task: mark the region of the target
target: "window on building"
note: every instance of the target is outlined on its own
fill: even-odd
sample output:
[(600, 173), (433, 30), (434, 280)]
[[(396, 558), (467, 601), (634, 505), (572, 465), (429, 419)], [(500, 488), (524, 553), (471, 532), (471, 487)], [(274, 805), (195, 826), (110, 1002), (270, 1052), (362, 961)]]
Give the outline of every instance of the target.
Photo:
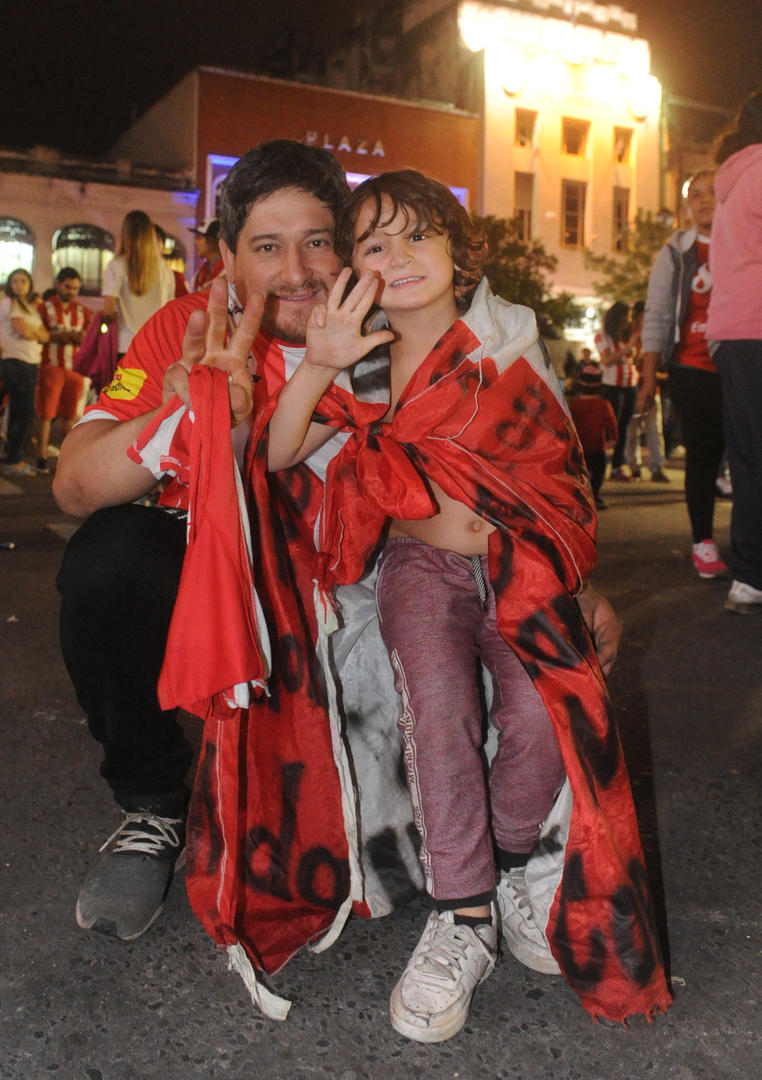
[(615, 186), (613, 193), (613, 226), (612, 233), (614, 250), (620, 252), (625, 250), (627, 245), (627, 237), (626, 233), (629, 219), (629, 206), (630, 192), (628, 188)]
[(532, 230), (532, 208), (534, 192), (534, 173), (515, 172), (515, 215), (518, 222), (520, 239), (527, 241), (531, 238)]
[(616, 162), (629, 165), (632, 142), (633, 130), (629, 128), (619, 127), (614, 127), (614, 158)]
[(586, 193), (586, 182), (562, 180), (562, 217), (561, 242), (563, 246), (580, 248), (584, 243), (584, 224)]
[(96, 296), (100, 294), (105, 266), (112, 258), (115, 248), (115, 241), (112, 235), (98, 226), (87, 224), (73, 224), (61, 228), (54, 234), (53, 241), (52, 263), (54, 276), (65, 267), (71, 267), (79, 273), (82, 282), (81, 293), (85, 295)]
[(534, 145), (537, 116), (537, 111), (518, 108), (515, 111), (515, 145), (520, 146), (530, 146)]
[(585, 156), (590, 127), (589, 121), (562, 117), (562, 149), (564, 153), (577, 156)]
[(30, 228), (21, 220), (10, 217), (0, 217), (0, 285), (4, 285), (9, 275), (16, 269), (25, 269), (31, 274), (33, 270), (34, 256), (34, 235)]

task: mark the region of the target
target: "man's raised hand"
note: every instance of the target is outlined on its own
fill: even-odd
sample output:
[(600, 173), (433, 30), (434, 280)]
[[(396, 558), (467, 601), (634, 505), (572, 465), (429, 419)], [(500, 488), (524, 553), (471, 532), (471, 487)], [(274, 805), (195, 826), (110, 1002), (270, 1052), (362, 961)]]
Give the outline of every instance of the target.
[(232, 424), (237, 424), (249, 414), (252, 407), (251, 376), (248, 361), (254, 339), (259, 329), (266, 299), (260, 293), (252, 293), (248, 298), (238, 325), (226, 343), (225, 338), (228, 327), (227, 303), (228, 299), (227, 283), (224, 279), (216, 278), (209, 291), (209, 302), (207, 310), (197, 309), (191, 313), (184, 336), (182, 357), (165, 372), (163, 384), (163, 402), (176, 393), (186, 405), (190, 402), (188, 376), (193, 364), (203, 364), (220, 368), (228, 373)]

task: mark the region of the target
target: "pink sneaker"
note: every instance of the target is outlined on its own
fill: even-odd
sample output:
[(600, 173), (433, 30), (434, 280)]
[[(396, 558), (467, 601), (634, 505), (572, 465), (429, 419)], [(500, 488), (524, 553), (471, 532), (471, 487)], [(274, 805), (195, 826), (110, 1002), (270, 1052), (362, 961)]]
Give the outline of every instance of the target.
[(692, 559), (694, 567), (701, 578), (706, 579), (727, 576), (728, 568), (721, 558), (716, 544), (710, 539), (692, 545)]

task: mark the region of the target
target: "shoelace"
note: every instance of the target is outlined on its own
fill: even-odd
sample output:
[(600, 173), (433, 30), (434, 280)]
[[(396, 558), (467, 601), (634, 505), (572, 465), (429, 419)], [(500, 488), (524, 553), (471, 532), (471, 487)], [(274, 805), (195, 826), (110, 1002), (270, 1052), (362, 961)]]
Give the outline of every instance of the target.
[(426, 946), (416, 960), (415, 967), (416, 973), (425, 979), (440, 982), (451, 982), (456, 981), (466, 955), (467, 948), (474, 945), (474, 938), (490, 965), (494, 965), (494, 957), (487, 946), (475, 931), (465, 925), (444, 925), (435, 923), (432, 928)]
[(504, 879), (501, 883), (502, 891), (508, 893), (510, 897), (522, 915), (532, 917), (532, 910), (527, 891), (523, 884), (519, 887), (508, 879)]
[[(123, 821), (99, 849), (102, 853), (115, 838), (114, 850), (118, 852), (140, 852), (151, 855), (162, 855), (167, 847), (179, 848), (181, 841), (174, 826), (182, 825), (182, 819), (163, 818), (144, 811), (133, 813), (125, 813)], [(151, 826), (150, 831), (139, 827), (142, 822)]]
[(549, 946), (545, 934), (536, 923), (526, 884), (523, 878), (518, 884), (509, 877), (505, 877), (500, 882), (499, 891), (506, 895), (515, 906), (522, 920), (520, 932), (524, 937), (549, 950)]

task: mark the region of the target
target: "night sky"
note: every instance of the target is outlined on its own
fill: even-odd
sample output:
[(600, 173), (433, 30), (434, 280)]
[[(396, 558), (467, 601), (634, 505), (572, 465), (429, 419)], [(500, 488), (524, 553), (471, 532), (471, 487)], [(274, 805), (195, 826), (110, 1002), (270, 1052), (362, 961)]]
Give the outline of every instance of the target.
[[(0, 73), (3, 106), (0, 122), (0, 146), (18, 148), (41, 144), (78, 154), (103, 155), (128, 124), (190, 69), (204, 64), (277, 74), (286, 49), (284, 32), (290, 29), (307, 42), (329, 40), (349, 21), (347, 13), (367, 9), (370, 0), (173, 0), (98, 0), (77, 4), (36, 0), (28, 5), (5, 5), (0, 22), (4, 45)], [(639, 14), (639, 34), (650, 40), (653, 68), (669, 94), (735, 109), (749, 93), (762, 87), (762, 0), (624, 0), (622, 6)]]

